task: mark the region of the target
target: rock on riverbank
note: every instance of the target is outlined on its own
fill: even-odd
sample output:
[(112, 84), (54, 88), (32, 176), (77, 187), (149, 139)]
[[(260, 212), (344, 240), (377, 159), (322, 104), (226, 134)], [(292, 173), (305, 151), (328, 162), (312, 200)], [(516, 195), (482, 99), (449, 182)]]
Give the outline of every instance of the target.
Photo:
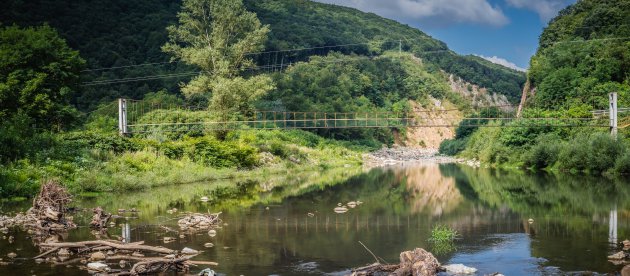
[(385, 147), (377, 151), (364, 155), (364, 164), (368, 167), (380, 167), (387, 166), (409, 162), (420, 162), (443, 163), (459, 163), (466, 164), (473, 167), (480, 167), (479, 161), (473, 160), (469, 160), (447, 156), (440, 156), (437, 149), (427, 149), (415, 148), (401, 147), (385, 148)]

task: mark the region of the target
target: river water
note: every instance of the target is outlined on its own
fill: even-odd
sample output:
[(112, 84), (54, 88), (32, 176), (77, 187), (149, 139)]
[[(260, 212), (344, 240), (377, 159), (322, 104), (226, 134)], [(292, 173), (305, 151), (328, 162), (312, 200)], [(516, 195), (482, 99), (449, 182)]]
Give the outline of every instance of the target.
[[(620, 250), (617, 243), (630, 237), (630, 183), (610, 181), (602, 178), (538, 175), (473, 168), (452, 164), (432, 164), (428, 163), (375, 169), (365, 172), (348, 169), (277, 176), (254, 180), (237, 180), (166, 187), (145, 192), (114, 195), (102, 195), (97, 198), (76, 198), (75, 205), (86, 208), (101, 206), (106, 210), (137, 208), (139, 214), (116, 219), (116, 225), (100, 238), (124, 237), (128, 241), (143, 241), (147, 244), (179, 249), (186, 247), (204, 251), (195, 260), (215, 261), (220, 264), (212, 269), (219, 273), (229, 275), (345, 275), (351, 268), (373, 263), (374, 259), (358, 241), (366, 245), (373, 253), (387, 262), (396, 263), (400, 252), (418, 247), (432, 251), (442, 264), (461, 263), (478, 269), (478, 276), (498, 272), (506, 275), (551, 275), (583, 272), (618, 273), (623, 266), (608, 261), (607, 256)], [(37, 264), (26, 258), (35, 256), (39, 252), (25, 232), (13, 228), (7, 236), (15, 236), (11, 244), (6, 237), (0, 240), (0, 257), (6, 261), (9, 251), (19, 254), (15, 262), (0, 266), (0, 275), (87, 275), (74, 264), (64, 265)], [(194, 212), (220, 212), (224, 223), (213, 238), (204, 232), (182, 238), (160, 226), (177, 229), (176, 220), (185, 211)], [(437, 245), (428, 242), (432, 227), (439, 224), (451, 226), (461, 235), (453, 244)], [(61, 238), (69, 242), (97, 238), (85, 227), (79, 227)], [(2, 203), (0, 213), (12, 213), (26, 210), (28, 203)], [(342, 214), (334, 213), (333, 208), (351, 201), (361, 201), (360, 205)], [(74, 220), (85, 226), (92, 215), (88, 212), (77, 212)], [(176, 237), (176, 242), (163, 244), (164, 236)], [(210, 196), (210, 202), (200, 202), (201, 196)], [(173, 215), (166, 211), (173, 208), (179, 209)], [(213, 243), (215, 247), (205, 248), (204, 243)], [(205, 267), (196, 267), (191, 272), (196, 272)]]

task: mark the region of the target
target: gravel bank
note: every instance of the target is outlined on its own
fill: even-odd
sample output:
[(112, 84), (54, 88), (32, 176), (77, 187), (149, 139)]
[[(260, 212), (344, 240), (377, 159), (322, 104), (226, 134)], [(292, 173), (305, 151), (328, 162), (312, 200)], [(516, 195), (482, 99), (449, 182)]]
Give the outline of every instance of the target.
[(402, 147), (394, 147), (392, 148), (383, 148), (377, 151), (367, 154), (363, 156), (364, 165), (368, 167), (381, 167), (411, 162), (449, 163), (457, 163), (466, 164), (475, 167), (480, 167), (479, 161), (473, 160), (469, 160), (447, 156), (440, 156), (437, 149), (426, 149)]

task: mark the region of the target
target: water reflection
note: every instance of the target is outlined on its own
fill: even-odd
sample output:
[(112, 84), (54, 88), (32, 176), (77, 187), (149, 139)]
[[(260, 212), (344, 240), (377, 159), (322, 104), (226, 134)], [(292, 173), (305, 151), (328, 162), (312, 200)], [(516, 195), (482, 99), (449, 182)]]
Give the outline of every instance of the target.
[[(297, 275), (347, 272), (349, 268), (373, 262), (373, 258), (357, 241), (361, 241), (380, 257), (389, 262), (396, 262), (401, 251), (418, 247), (431, 248), (427, 240), (434, 224), (445, 224), (453, 227), (463, 235), (456, 243), (457, 251), (438, 254), (438, 260), (449, 263), (463, 263), (478, 268), (480, 275), (501, 272), (507, 275), (540, 275), (576, 271), (618, 272), (620, 268), (605, 259), (613, 249), (611, 243), (630, 237), (630, 189), (628, 184), (595, 179), (495, 171), (450, 165), (423, 164), (372, 170), (364, 173), (343, 169), (324, 172), (309, 172), (249, 180), (236, 180), (161, 188), (138, 194), (128, 194), (81, 200), (82, 207), (102, 206), (109, 210), (135, 208), (140, 211), (138, 219), (117, 221), (121, 226), (109, 230), (132, 242), (142, 240), (147, 243), (177, 249), (185, 246), (205, 250), (199, 259), (217, 261), (221, 264), (214, 270), (231, 275)], [(189, 212), (223, 211), (222, 218), (225, 223), (212, 237), (204, 233), (186, 236), (168, 244), (162, 244), (162, 237), (168, 234), (161, 226), (177, 229), (174, 218), (179, 215), (165, 212), (173, 208)], [(40, 275), (52, 275), (48, 267), (34, 265), (28, 269), (23, 266), (0, 267), (0, 275), (15, 271)], [(24, 255), (33, 255), (33, 247), (24, 242), (26, 235), (18, 233), (15, 240)], [(334, 213), (334, 208), (352, 201), (364, 202), (342, 214)], [(80, 229), (70, 234), (69, 240), (92, 238), (87, 230)], [(67, 275), (83, 275), (81, 271), (70, 268), (55, 267), (55, 272)], [(0, 255), (11, 249), (5, 240), (0, 240)], [(203, 248), (203, 243), (214, 243), (213, 248)], [(200, 202), (201, 196), (209, 196), (209, 202)], [(77, 220), (88, 219), (78, 214)]]

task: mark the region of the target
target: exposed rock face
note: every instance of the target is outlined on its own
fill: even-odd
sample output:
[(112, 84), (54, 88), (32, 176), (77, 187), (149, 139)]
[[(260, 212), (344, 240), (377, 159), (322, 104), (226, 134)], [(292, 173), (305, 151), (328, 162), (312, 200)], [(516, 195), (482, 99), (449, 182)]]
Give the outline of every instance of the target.
[(505, 95), (493, 93), (488, 92), (486, 88), (483, 88), (473, 84), (466, 82), (460, 78), (456, 76), (451, 74), (449, 77), (449, 83), (451, 90), (458, 93), (464, 97), (470, 100), (473, 106), (500, 106), (509, 105), (510, 103)]

